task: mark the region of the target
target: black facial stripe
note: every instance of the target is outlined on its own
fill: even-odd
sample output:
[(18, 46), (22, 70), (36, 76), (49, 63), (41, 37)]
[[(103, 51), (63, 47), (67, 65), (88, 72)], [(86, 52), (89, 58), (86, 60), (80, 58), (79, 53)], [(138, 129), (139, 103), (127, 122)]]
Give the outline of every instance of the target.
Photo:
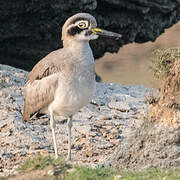
[(81, 29), (77, 26), (75, 26), (71, 27), (70, 30), (69, 28), (67, 33), (72, 36), (77, 35), (75, 34), (79, 34), (84, 30), (88, 29), (89, 28)]
[(75, 36), (73, 35), (78, 34), (82, 32), (84, 30), (82, 29), (81, 29), (76, 26), (73, 27), (72, 26), (69, 30), (68, 28), (68, 34), (72, 36)]

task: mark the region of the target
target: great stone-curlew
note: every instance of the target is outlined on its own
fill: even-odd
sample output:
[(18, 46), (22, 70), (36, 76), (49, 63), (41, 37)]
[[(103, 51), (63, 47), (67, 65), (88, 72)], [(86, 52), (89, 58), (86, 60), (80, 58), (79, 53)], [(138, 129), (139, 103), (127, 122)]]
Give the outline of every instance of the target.
[(70, 160), (71, 158), (71, 135), (72, 119), (72, 115), (78, 111), (90, 101), (91, 101), (95, 87), (94, 58), (91, 49), (89, 45), (89, 41), (98, 38), (98, 35), (109, 36), (119, 38), (122, 36), (119, 34), (96, 28), (97, 24), (94, 17), (87, 13), (78, 13), (67, 20), (63, 26), (62, 31), (63, 48), (52, 52), (45, 57), (36, 64), (28, 76), (27, 83), (25, 91), (25, 97), (23, 113), (23, 120), (28, 121), (31, 117), (31, 116), (37, 112), (45, 113), (46, 114), (50, 114), (50, 123), (52, 131), (55, 155), (56, 159), (58, 157), (57, 144), (56, 139), (55, 128), (56, 124), (55, 123), (54, 116), (68, 116), (68, 123), (67, 121), (68, 128), (68, 154), (67, 159)]

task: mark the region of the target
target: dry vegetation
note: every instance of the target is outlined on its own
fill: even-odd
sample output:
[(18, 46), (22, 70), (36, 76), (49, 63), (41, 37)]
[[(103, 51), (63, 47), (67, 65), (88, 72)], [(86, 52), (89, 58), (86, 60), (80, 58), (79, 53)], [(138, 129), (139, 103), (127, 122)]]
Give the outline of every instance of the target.
[(180, 124), (180, 47), (176, 47), (178, 48), (168, 48), (170, 49), (159, 50), (155, 51), (155, 58), (153, 61), (154, 67), (152, 68), (155, 76), (155, 77), (159, 78), (161, 83), (159, 91), (160, 91), (159, 96), (154, 99), (154, 101), (151, 100), (152, 107), (150, 108), (149, 115), (151, 119), (162, 122), (166, 122), (174, 126), (178, 125), (179, 122)]
[(100, 76), (104, 82), (114, 82), (120, 84), (143, 84), (148, 87), (156, 88), (159, 87), (159, 81), (156, 81), (151, 70), (150, 71), (149, 66), (152, 66), (152, 62), (153, 54), (154, 50), (159, 49), (166, 49), (172, 47), (176, 47), (180, 45), (180, 38), (176, 38), (179, 36), (180, 30), (180, 22), (170, 28), (166, 29), (164, 33), (157, 38), (155, 42), (140, 43), (131, 43), (120, 48), (119, 53), (115, 54), (106, 53), (105, 56), (100, 59), (96, 61), (96, 71)]

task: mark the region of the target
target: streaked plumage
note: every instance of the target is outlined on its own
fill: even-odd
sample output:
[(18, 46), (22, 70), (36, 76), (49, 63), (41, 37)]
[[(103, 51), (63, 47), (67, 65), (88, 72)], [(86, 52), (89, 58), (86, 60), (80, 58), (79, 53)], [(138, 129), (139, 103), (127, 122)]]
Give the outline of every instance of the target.
[[(68, 121), (69, 146), (68, 153), (68, 159), (71, 159), (71, 139), (72, 115), (78, 111), (89, 102), (92, 98), (95, 85), (94, 60), (93, 55), (91, 49), (89, 45), (89, 40), (98, 38), (98, 32), (102, 34), (103, 30), (96, 28), (97, 24), (95, 18), (89, 14), (85, 13), (80, 13), (73, 16), (66, 21), (63, 27), (62, 32), (63, 48), (52, 52), (36, 64), (32, 70), (29, 74), (26, 87), (25, 94), (24, 108), (23, 113), (23, 120), (28, 121), (34, 113), (38, 112), (42, 112), (51, 115), (50, 121), (53, 135), (54, 146), (56, 157), (58, 157), (56, 140), (55, 133), (55, 126), (54, 115), (61, 116), (65, 116), (70, 117)], [(113, 36), (117, 36), (117, 34), (110, 33), (106, 31), (107, 34)]]

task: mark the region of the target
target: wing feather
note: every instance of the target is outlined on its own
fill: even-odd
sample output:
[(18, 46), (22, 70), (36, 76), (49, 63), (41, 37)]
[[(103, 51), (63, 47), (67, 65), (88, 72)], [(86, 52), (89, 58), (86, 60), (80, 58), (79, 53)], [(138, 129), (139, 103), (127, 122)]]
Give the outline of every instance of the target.
[(56, 89), (58, 85), (58, 73), (61, 72), (65, 65), (64, 61), (70, 57), (70, 55), (64, 51), (63, 50), (63, 54), (60, 49), (51, 53), (37, 63), (29, 74), (27, 79), (27, 83), (25, 91), (25, 96), (23, 114), (23, 119), (24, 121), (28, 121), (30, 119), (31, 115), (37, 112), (46, 107), (54, 100), (54, 96)]
[(63, 49), (59, 49), (61, 50), (54, 51), (49, 54), (44, 58), (37, 63), (33, 68), (31, 72), (29, 74), (27, 80), (31, 83), (36, 80), (39, 80), (52, 74), (59, 72), (63, 68), (64, 64), (64, 59), (70, 58), (69, 57), (68, 52), (67, 54), (65, 50), (64, 52), (60, 51)]
[(24, 121), (28, 121), (32, 115), (36, 112), (37, 112), (46, 107), (54, 100), (54, 96), (56, 89), (58, 85), (58, 74), (54, 74), (52, 75), (37, 81), (35, 81), (32, 83), (28, 83), (26, 88), (25, 95), (24, 107), (23, 114), (23, 119)]

